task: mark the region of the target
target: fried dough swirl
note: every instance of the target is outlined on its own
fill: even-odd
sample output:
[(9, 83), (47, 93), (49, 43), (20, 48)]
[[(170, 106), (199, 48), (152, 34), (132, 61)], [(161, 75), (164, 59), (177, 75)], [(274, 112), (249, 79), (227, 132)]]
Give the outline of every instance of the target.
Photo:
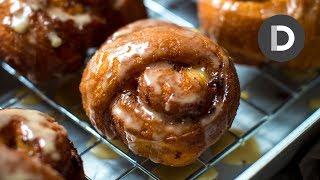
[(92, 123), (100, 132), (111, 138), (118, 136), (127, 144), (130, 150), (139, 155), (149, 158), (155, 162), (173, 166), (183, 166), (194, 162), (206, 148), (214, 144), (225, 131), (230, 127), (239, 104), (239, 83), (232, 60), (224, 50), (197, 31), (161, 21), (151, 20), (142, 20), (129, 25), (116, 32), (101, 48), (90, 61), (84, 72), (80, 87), (84, 108)]

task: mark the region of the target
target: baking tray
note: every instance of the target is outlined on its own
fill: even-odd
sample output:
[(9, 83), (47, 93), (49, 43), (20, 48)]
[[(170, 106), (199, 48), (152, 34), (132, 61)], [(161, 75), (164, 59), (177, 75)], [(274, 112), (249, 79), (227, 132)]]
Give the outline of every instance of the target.
[[(156, 164), (145, 158), (136, 156), (127, 149), (118, 141), (109, 141), (104, 137), (97, 133), (89, 123), (82, 109), (78, 85), (81, 75), (81, 71), (77, 73), (58, 80), (54, 80), (40, 86), (35, 85), (5, 62), (1, 62), (0, 78), (1, 82), (0, 93), (0, 108), (17, 107), (36, 109), (50, 114), (56, 118), (59, 123), (66, 127), (70, 138), (74, 143), (83, 160), (85, 172), (88, 179), (195, 179), (200, 177), (210, 179), (233, 179), (266, 178), (270, 177), (285, 164), (289, 159), (271, 167), (269, 165), (279, 162), (278, 156), (292, 147), (294, 143), (304, 137), (304, 134), (317, 124), (320, 114), (317, 103), (320, 98), (320, 77), (315, 73), (297, 75), (290, 72), (284, 72), (272, 67), (264, 67), (260, 69), (238, 65), (236, 67), (239, 76), (241, 89), (241, 100), (239, 110), (231, 129), (217, 144), (205, 151), (195, 163), (189, 166), (181, 168), (171, 168)], [(170, 21), (183, 26), (192, 27), (198, 27), (195, 1), (177, 0), (144, 0), (148, 9), (150, 17)]]

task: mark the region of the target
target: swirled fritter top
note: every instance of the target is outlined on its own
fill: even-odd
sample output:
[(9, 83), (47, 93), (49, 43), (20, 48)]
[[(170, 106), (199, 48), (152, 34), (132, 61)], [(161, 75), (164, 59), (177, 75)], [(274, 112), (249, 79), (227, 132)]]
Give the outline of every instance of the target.
[[(33, 174), (41, 170), (37, 167), (41, 164), (46, 167), (44, 173), (56, 174), (67, 179), (77, 178), (78, 179), (84, 179), (84, 175), (82, 166), (82, 162), (75, 149), (69, 139), (68, 139), (66, 130), (55, 122), (54, 119), (47, 115), (37, 111), (32, 110), (14, 109), (5, 109), (0, 111), (0, 146), (7, 151), (13, 151), (10, 154), (18, 157), (10, 157), (3, 159), (5, 157), (0, 157), (1, 159), (0, 165), (4, 162), (11, 162), (16, 164), (7, 166), (10, 167), (17, 166), (17, 170), (13, 169), (8, 172), (9, 169), (0, 167), (0, 174), (5, 174), (15, 176), (20, 174), (18, 173), (27, 174)], [(19, 164), (20, 159), (29, 159), (34, 162), (27, 163)], [(29, 163), (32, 167), (27, 167)], [(31, 170), (31, 173), (26, 171)]]
[(152, 20), (143, 20), (129, 25), (114, 33), (94, 56), (85, 69), (80, 87), (84, 108), (92, 123), (96, 128), (109, 137), (119, 136), (134, 153), (147, 157), (156, 162), (174, 166), (182, 166), (193, 162), (205, 148), (213, 144), (225, 131), (231, 125), (239, 103), (239, 82), (231, 59), (224, 50), (196, 31), (165, 22)]
[[(146, 15), (143, 4), (138, 0), (122, 0), (116, 1), (106, 0), (2, 0), (0, 3), (0, 58), (3, 59), (13, 65), (33, 80), (38, 81), (46, 80), (50, 77), (73, 71), (78, 69), (82, 63), (85, 57), (87, 48), (93, 46), (99, 46), (105, 39), (110, 34), (120, 27), (128, 23), (137, 19), (144, 18)], [(132, 10), (128, 11), (130, 6)]]
[(261, 65), (269, 62), (260, 51), (258, 44), (258, 34), (260, 26), (267, 18), (280, 14), (292, 16), (294, 18), (302, 25), (305, 31), (306, 39), (304, 48), (298, 57), (286, 63), (281, 63), (286, 67), (303, 70), (316, 69), (320, 67), (320, 60), (318, 56), (318, 50), (320, 47), (320, 2), (316, 0), (248, 0), (244, 1), (240, 0), (198, 0), (199, 18), (202, 30), (209, 36), (228, 50), (234, 58), (235, 62), (252, 65)]

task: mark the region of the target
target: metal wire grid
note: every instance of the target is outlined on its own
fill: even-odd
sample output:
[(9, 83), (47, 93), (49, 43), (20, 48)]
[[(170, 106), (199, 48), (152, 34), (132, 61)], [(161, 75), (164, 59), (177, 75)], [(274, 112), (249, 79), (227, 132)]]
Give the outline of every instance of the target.
[[(260, 106), (258, 106), (253, 102), (241, 97), (242, 101), (263, 115), (257, 124), (252, 127), (241, 136), (239, 136), (230, 131), (228, 132), (235, 137), (235, 141), (213, 157), (208, 162), (198, 157), (198, 162), (201, 162), (201, 167), (188, 177), (188, 179), (194, 179), (198, 177), (207, 170), (215, 165), (221, 160), (237, 148), (243, 143), (252, 137), (263, 125), (272, 120), (295, 102), (304, 94), (318, 84), (320, 84), (320, 77), (318, 76), (307, 82), (298, 85), (297, 88), (292, 88), (282, 81), (270, 74), (270, 66), (260, 70), (261, 76), (267, 79), (287, 94), (285, 102), (284, 101), (271, 111), (265, 109)], [(97, 138), (97, 142), (85, 150), (82, 154), (89, 150), (100, 142), (107, 145), (118, 154), (134, 165), (129, 168), (116, 179), (125, 179), (129, 174), (138, 169), (153, 179), (159, 179), (156, 174), (149, 170), (146, 166), (148, 159), (138, 159), (133, 157), (122, 150), (95, 131), (88, 123), (80, 119), (68, 109), (60, 105), (47, 95), (45, 91), (31, 82), (12, 68), (12, 67), (4, 62), (2, 62), (1, 67), (7, 72), (13, 76), (24, 85), (35, 93), (35, 94), (49, 105), (67, 117), (84, 130)], [(179, 6), (184, 3), (195, 3), (192, 1), (181, 1), (177, 0), (168, 2), (163, 0), (158, 2), (151, 0), (145, 0), (145, 4), (151, 13), (155, 13), (157, 18), (166, 19), (183, 26), (193, 27), (195, 23), (190, 23), (184, 19), (172, 12), (172, 9), (167, 9), (167, 7), (173, 7), (179, 2)], [(2, 107), (8, 107), (17, 102), (27, 94), (11, 99), (4, 104), (2, 104)], [(247, 84), (240, 89), (246, 89)], [(258, 80), (252, 80), (252, 82), (256, 82)]]

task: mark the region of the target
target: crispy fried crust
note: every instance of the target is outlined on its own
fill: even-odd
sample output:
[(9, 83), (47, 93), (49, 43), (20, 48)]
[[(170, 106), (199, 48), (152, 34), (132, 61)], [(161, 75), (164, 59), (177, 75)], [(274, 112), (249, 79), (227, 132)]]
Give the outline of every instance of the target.
[[(138, 0), (121, 0), (117, 1), (93, 0), (19, 0), (13, 1), (9, 0), (5, 0), (0, 3), (0, 58), (8, 62), (24, 74), (35, 81), (43, 81), (55, 76), (60, 76), (65, 73), (69, 73), (79, 69), (85, 58), (87, 47), (98, 46), (113, 32), (120, 27), (134, 20), (146, 17), (146, 13), (143, 4)], [(21, 20), (20, 26), (14, 26), (14, 18)], [(134, 11), (135, 15), (130, 15), (128, 11), (128, 6), (132, 7)]]
[[(0, 145), (2, 149), (11, 153), (13, 157), (0, 157), (0, 174), (16, 176), (20, 173), (28, 175), (40, 176), (47, 175), (54, 180), (54, 177), (60, 176), (66, 179), (85, 179), (81, 159), (73, 145), (68, 138), (66, 130), (61, 126), (55, 122), (53, 118), (40, 112), (31, 110), (15, 109), (5, 109), (0, 111)], [(16, 169), (6, 168), (3, 167), (4, 162), (11, 162), (10, 167), (14, 167), (17, 166)], [(22, 161), (27, 161), (20, 164), (18, 163)]]
[(277, 14), (283, 14), (292, 16), (299, 21), (304, 28), (306, 37), (305, 47), (297, 58), (286, 63), (279, 64), (284, 67), (299, 70), (307, 70), (320, 68), (320, 60), (317, 52), (320, 47), (320, 2), (312, 0), (274, 0), (252, 1), (226, 0), (219, 0), (215, 1), (207, 0), (198, 0), (199, 20), (200, 20), (201, 28), (206, 34), (228, 50), (234, 58), (236, 63), (259, 66), (269, 62), (261, 52), (258, 45), (258, 32), (261, 25), (265, 19)]
[(6, 147), (1, 144), (0, 147), (0, 179), (5, 180), (17, 179), (36, 180), (42, 180), (46, 179), (51, 180), (62, 180), (63, 178), (57, 171), (53, 169), (48, 165), (41, 163), (38, 159), (34, 159), (28, 156), (24, 153), (18, 152), (19, 151), (14, 151)]
[(92, 123), (100, 132), (111, 138), (118, 136), (127, 144), (130, 150), (139, 155), (149, 158), (155, 162), (173, 166), (183, 166), (194, 162), (206, 148), (216, 142), (219, 138), (230, 126), (235, 116), (239, 103), (239, 82), (232, 61), (225, 51), (195, 30), (184, 28), (165, 22), (153, 20), (142, 20), (129, 25), (116, 32), (100, 49), (89, 62), (84, 72), (80, 87), (84, 108)]

